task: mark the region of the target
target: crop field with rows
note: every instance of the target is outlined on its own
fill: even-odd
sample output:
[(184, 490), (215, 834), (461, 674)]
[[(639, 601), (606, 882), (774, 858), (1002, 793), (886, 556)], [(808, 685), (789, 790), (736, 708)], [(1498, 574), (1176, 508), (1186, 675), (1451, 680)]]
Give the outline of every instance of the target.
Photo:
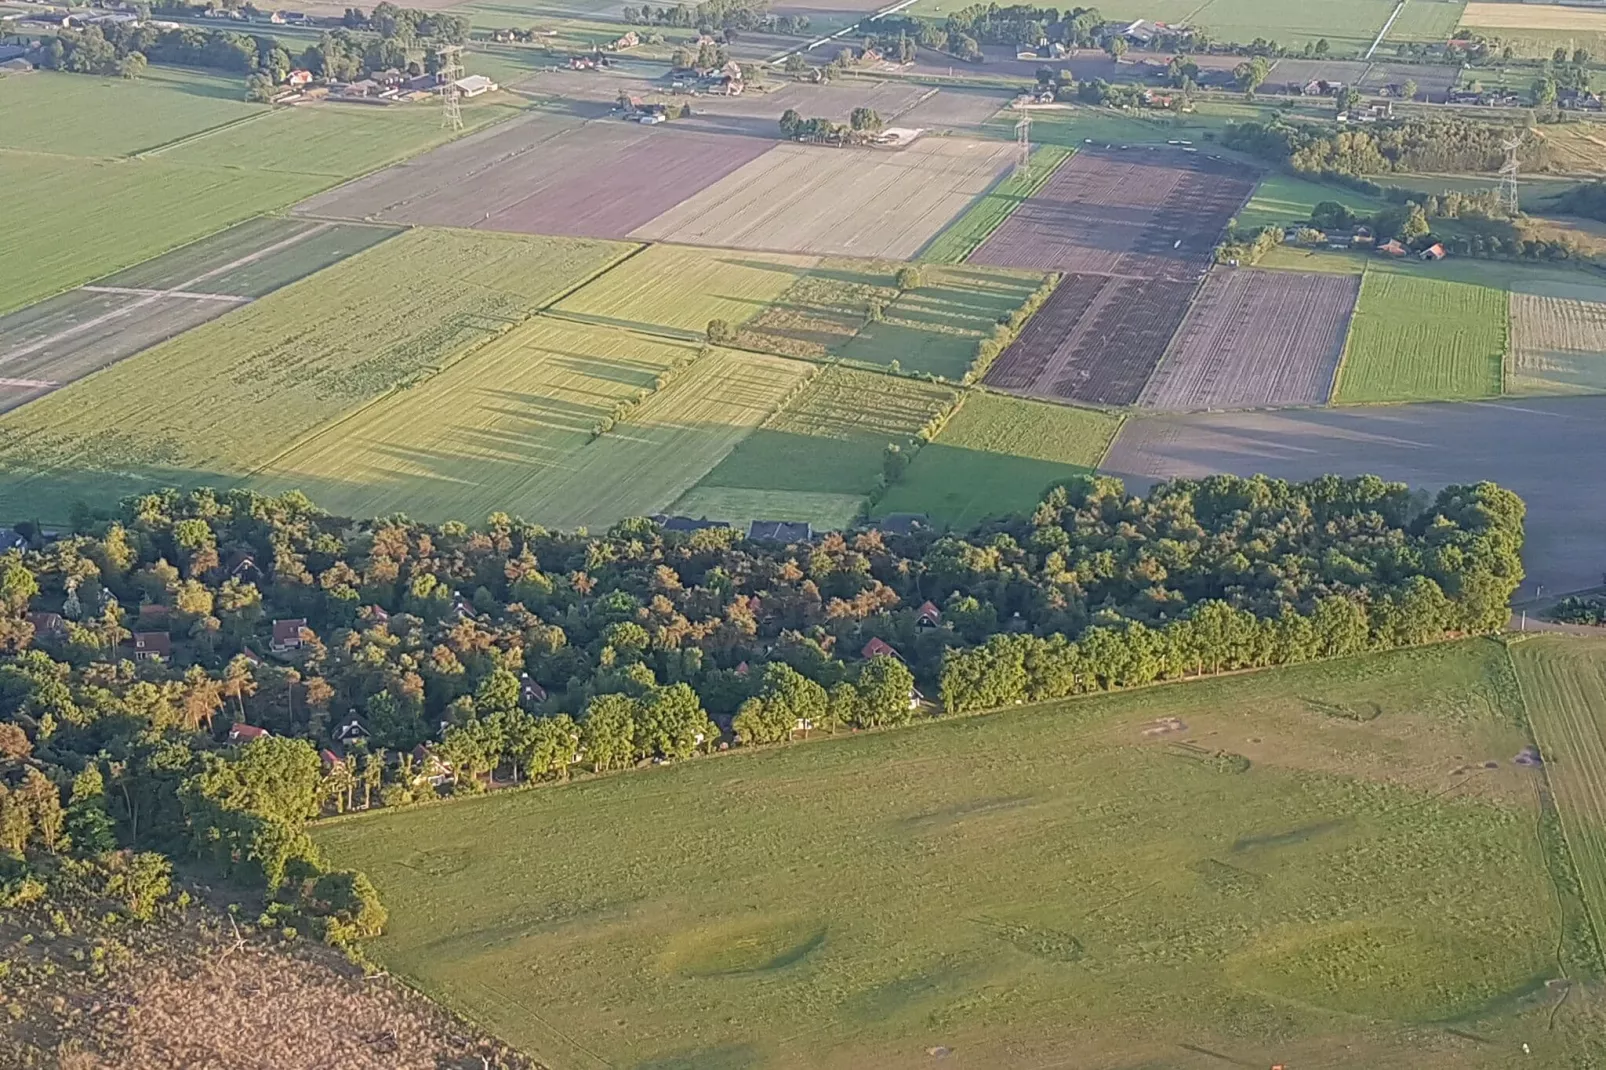
[(1489, 287), (1369, 270), (1364, 277), (1333, 399), (1337, 403), (1467, 399), (1499, 396), (1502, 389), (1502, 369), (1507, 339), (1507, 294)]

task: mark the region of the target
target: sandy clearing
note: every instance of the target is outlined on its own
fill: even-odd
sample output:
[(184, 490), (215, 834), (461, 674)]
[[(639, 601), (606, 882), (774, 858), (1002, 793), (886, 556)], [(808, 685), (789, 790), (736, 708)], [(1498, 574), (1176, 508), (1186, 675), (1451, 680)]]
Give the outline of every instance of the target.
[(633, 238), (729, 247), (909, 260), (1008, 167), (1013, 145), (954, 138), (930, 138), (897, 152), (789, 144), (781, 144), (629, 234)]
[(1101, 468), (1139, 490), (1160, 479), (1224, 473), (1306, 479), (1329, 473), (1352, 475), (1372, 474), (1434, 490), (1449, 484), (1492, 480), (1522, 495), (1528, 506), (1525, 559), (1529, 580), (1520, 594), (1532, 595), (1534, 582), (1554, 593), (1598, 585), (1606, 562), (1606, 465), (1567, 463), (1566, 458), (1606, 457), (1606, 397), (1572, 397), (1289, 411), (1129, 417)]

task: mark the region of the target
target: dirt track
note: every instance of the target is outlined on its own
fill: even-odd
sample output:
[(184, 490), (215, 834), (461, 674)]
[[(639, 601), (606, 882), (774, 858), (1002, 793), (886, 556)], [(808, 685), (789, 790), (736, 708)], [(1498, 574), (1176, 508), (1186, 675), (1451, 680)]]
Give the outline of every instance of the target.
[(1134, 491), (1162, 478), (1202, 476), (1220, 472), (1302, 479), (1324, 474), (1372, 474), (1435, 490), (1450, 483), (1492, 480), (1520, 494), (1528, 504), (1526, 563), (1530, 581), (1519, 595), (1532, 595), (1534, 582), (1550, 591), (1574, 590), (1599, 584), (1606, 560), (1606, 467), (1594, 460), (1606, 455), (1606, 397), (1597, 396), (1256, 413), (1134, 417), (1128, 420), (1112, 446), (1102, 470), (1125, 479)]

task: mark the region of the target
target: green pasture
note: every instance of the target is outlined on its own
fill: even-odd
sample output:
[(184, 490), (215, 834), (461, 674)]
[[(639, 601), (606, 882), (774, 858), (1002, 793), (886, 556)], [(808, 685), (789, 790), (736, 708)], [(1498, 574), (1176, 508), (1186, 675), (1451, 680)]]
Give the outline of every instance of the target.
[(1496, 288), (1411, 274), (1366, 271), (1339, 372), (1333, 402), (1338, 403), (1456, 400), (1498, 396), (1501, 391), (1508, 315), (1506, 294)]
[(986, 1068), (1294, 1066), (1477, 1068), (1519, 1065), (1580, 1065), (1599, 1058), (1598, 997), (1577, 978), (1566, 1002), (1544, 980), (1560, 976), (1564, 934), (1548, 863), (1534, 793), (1544, 774), (1510, 761), (1528, 741), (1516, 684), (1500, 644), (1472, 641), (809, 742), (324, 824), (314, 836), (332, 864), (368, 872), (391, 911), (388, 932), (371, 950), (384, 966), (559, 1070), (604, 1067), (757, 1070), (827, 1067), (929, 1068), (940, 1059)]
[(1265, 226), (1286, 226), (1307, 222), (1317, 204), (1329, 201), (1339, 203), (1359, 214), (1371, 215), (1386, 207), (1386, 202), (1355, 191), (1278, 172), (1271, 172), (1261, 179), (1248, 202), (1236, 218), (1238, 231), (1251, 232)]
[(0, 501), (7, 512), (61, 522), (75, 499), (107, 501), (153, 486), (233, 482), (272, 462), (312, 432), (396, 390), (426, 378), (465, 350), (510, 329), (629, 249), (616, 243), (443, 231), (414, 230), (60, 390), (0, 420)]
[(269, 106), (244, 102), (244, 77), (152, 65), (138, 81), (39, 70), (26, 77), (0, 77), (0, 113), (7, 117), (0, 125), (0, 148), (95, 157), (122, 156), (157, 147), (205, 130), (270, 114)]
[(1385, 54), (1388, 44), (1413, 41), (1442, 42), (1451, 38), (1459, 23), (1465, 6), (1465, 0), (1406, 0), (1405, 6), (1389, 30), (1383, 47), (1379, 48), (1379, 56)]
[(154, 158), (114, 160), (0, 150), (0, 187), (26, 196), (26, 210), (11, 211), (0, 233), (0, 262), (28, 268), (0, 272), (0, 314), (145, 260), (233, 224), (300, 199), (328, 184), (328, 180), (296, 174), (185, 168)]
[(1057, 169), (1074, 151), (1063, 145), (1039, 145), (1032, 151), (1029, 173), (1025, 175), (1010, 174), (982, 196), (961, 216), (935, 237), (920, 254), (920, 259), (937, 263), (962, 263), (976, 250), (1021, 203), (1042, 187)]
[[(731, 501), (766, 502), (798, 491), (801, 495), (790, 515), (759, 518), (811, 520), (824, 526), (839, 525), (841, 503), (849, 496), (862, 500), (882, 475), (884, 450), (890, 444), (906, 445), (930, 419), (956, 396), (952, 387), (839, 366), (828, 366), (783, 408), (751, 433), (698, 484), (687, 501), (677, 502), (674, 512), (684, 513), (699, 509), (698, 502), (716, 502), (724, 512)], [(766, 496), (706, 497), (707, 491), (761, 491)], [(826, 515), (806, 513), (811, 506), (829, 504)], [(708, 516), (719, 516), (712, 506), (704, 506)]]
[(1120, 418), (1107, 413), (977, 391), (969, 395), (935, 440), (923, 446), (903, 476), (878, 503), (875, 514), (908, 513), (927, 514), (936, 525), (967, 531), (988, 516), (1030, 512), (1051, 485), (1096, 469), (1120, 425)]

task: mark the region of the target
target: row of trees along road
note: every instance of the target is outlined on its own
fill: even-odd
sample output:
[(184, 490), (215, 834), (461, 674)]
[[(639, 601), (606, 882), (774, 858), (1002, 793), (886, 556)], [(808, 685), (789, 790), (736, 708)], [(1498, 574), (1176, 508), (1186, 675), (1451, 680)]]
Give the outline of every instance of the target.
[[(362, 875), (326, 870), (303, 827), (319, 813), (485, 787), (493, 770), (504, 782), (678, 759), (728, 743), (760, 745), (804, 732), (898, 724), (932, 711), (919, 687), (958, 712), (1230, 669), (1289, 662), (1499, 628), (1521, 574), (1522, 501), (1493, 484), (1449, 487), (1433, 499), (1372, 477), (1291, 483), (1223, 476), (1163, 485), (1134, 498), (1114, 479), (1086, 477), (1052, 489), (1031, 515), (1001, 517), (965, 534), (830, 534), (808, 544), (755, 543), (724, 527), (675, 534), (639, 518), (598, 534), (553, 532), (499, 513), (482, 526), (420, 524), (398, 517), (356, 523), (320, 512), (300, 493), (270, 499), (241, 491), (149, 494), (101, 517), (80, 510), (70, 534), (0, 556), (0, 899), (36, 895), (67, 866), (121, 890), (135, 870), (159, 884), (167, 856), (187, 856), (273, 889), (279, 907), (343, 944), (383, 925), (383, 911)], [(172, 643), (169, 658), (130, 661), (132, 632)]]

